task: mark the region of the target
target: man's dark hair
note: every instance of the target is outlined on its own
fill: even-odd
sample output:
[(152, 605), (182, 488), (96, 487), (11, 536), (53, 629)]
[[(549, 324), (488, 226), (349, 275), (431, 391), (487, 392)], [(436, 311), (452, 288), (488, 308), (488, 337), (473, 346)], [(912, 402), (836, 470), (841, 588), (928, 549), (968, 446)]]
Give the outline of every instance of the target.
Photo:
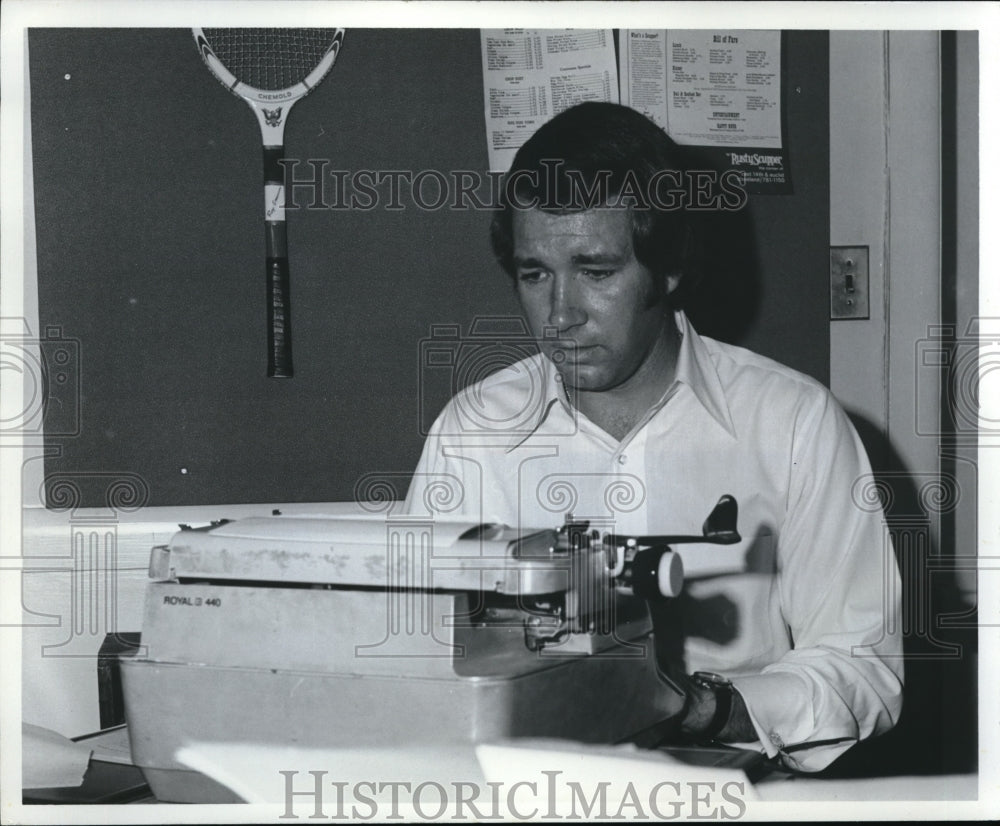
[(504, 270), (515, 278), (513, 220), (515, 211), (536, 207), (549, 212), (571, 212), (594, 208), (631, 208), (633, 248), (638, 261), (659, 276), (682, 275), (682, 284), (694, 275), (694, 241), (691, 223), (677, 191), (686, 185), (684, 152), (655, 123), (632, 108), (611, 103), (589, 102), (570, 108), (548, 121), (519, 149), (505, 178), (490, 230), (493, 251)]

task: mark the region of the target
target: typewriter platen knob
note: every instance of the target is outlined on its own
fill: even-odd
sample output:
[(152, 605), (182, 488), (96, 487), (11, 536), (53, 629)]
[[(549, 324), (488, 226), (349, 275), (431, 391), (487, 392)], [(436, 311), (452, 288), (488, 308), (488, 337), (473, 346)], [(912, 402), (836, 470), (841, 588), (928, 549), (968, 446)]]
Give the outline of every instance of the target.
[(683, 584), (683, 565), (680, 556), (666, 547), (661, 546), (638, 551), (631, 563), (631, 585), (634, 594), (648, 600), (656, 600), (678, 596), (681, 592)]

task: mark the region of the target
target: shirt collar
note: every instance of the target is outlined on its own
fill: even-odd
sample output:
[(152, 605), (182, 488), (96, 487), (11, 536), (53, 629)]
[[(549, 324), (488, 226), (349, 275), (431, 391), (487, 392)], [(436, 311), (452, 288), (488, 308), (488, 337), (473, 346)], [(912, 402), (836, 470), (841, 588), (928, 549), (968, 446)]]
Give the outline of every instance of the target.
[(736, 437), (736, 432), (728, 402), (712, 356), (705, 342), (693, 328), (683, 311), (676, 311), (675, 316), (675, 323), (682, 337), (674, 381), (688, 386), (703, 407), (731, 436)]
[(555, 407), (561, 406), (575, 424), (577, 412), (569, 403), (560, 375), (548, 357), (541, 353), (533, 357), (540, 375), (540, 383), (543, 388), (543, 401), (539, 408), (534, 421), (526, 428), (513, 435), (507, 444), (505, 452), (510, 452), (522, 444), (536, 432), (548, 418)]
[[(691, 325), (683, 311), (677, 310), (674, 314), (675, 324), (681, 336), (681, 341), (674, 380), (660, 401), (654, 407), (654, 412), (662, 407), (674, 393), (678, 384), (683, 384), (689, 387), (698, 401), (715, 420), (735, 439), (736, 434), (727, 400), (718, 374), (707, 346)], [(577, 411), (570, 405), (558, 372), (547, 357), (540, 355), (538, 365), (545, 390), (544, 400), (532, 425), (511, 438), (507, 445), (506, 452), (510, 452), (522, 444), (540, 428), (556, 407), (560, 406), (575, 421)]]

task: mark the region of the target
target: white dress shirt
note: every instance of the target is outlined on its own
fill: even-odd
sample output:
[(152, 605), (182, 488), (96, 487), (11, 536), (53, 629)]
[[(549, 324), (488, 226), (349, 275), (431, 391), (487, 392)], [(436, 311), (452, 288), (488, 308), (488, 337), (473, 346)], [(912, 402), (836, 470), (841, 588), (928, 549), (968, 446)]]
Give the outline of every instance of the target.
[(903, 700), (898, 569), (862, 444), (842, 409), (822, 384), (760, 355), (698, 335), (680, 311), (675, 317), (682, 339), (674, 383), (620, 443), (570, 406), (552, 363), (540, 354), (499, 371), (453, 398), (432, 427), (407, 497), (408, 513), (453, 516), (530, 528), (558, 528), (567, 514), (620, 534), (700, 534), (704, 519), (723, 493), (738, 501), (740, 544), (726, 548), (705, 544), (677, 546), (688, 578), (678, 604), (683, 610), (685, 668), (729, 675), (744, 700), (760, 742), (756, 746), (799, 771), (821, 770), (857, 740), (888, 730), (897, 721)]

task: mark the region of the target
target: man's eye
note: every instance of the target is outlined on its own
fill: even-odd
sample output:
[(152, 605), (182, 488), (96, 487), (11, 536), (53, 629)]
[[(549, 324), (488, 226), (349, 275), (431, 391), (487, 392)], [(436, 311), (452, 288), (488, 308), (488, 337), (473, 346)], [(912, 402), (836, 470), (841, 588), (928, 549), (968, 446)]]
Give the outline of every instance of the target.
[(604, 279), (614, 275), (615, 270), (611, 269), (586, 269), (582, 272), (589, 277), (596, 280)]
[(545, 275), (544, 271), (536, 270), (534, 271), (522, 271), (518, 273), (518, 281), (525, 283), (535, 283), (541, 280)]

